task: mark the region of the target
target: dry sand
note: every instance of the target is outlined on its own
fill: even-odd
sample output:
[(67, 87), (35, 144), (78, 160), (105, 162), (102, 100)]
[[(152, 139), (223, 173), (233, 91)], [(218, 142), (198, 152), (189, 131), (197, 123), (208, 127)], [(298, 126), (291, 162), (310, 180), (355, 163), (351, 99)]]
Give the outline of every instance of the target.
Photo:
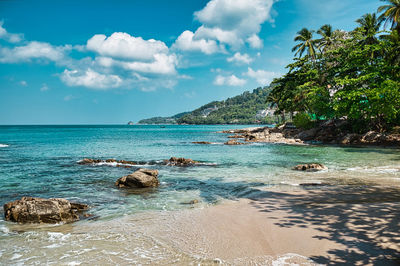
[[(218, 258), (227, 263), (238, 264), (279, 264), (279, 258), (287, 258), (286, 262), (296, 262), (304, 265), (309, 264), (304, 257), (310, 258), (317, 263), (335, 265), (339, 264), (358, 265), (398, 265), (400, 261), (400, 205), (400, 192), (399, 188), (377, 187), (339, 188), (333, 188), (291, 191), (266, 191), (265, 197), (256, 200), (244, 199), (237, 202), (230, 202), (207, 208), (175, 212), (159, 215), (158, 227), (151, 227), (149, 232), (186, 253), (212, 259)], [(294, 253), (298, 256), (287, 255)]]

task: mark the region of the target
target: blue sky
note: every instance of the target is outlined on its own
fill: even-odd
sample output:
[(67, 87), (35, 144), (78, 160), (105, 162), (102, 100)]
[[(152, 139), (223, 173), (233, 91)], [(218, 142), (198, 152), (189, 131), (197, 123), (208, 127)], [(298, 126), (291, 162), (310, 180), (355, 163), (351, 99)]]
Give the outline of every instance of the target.
[(304, 27), (317, 29), (324, 24), (330, 24), (335, 28), (350, 30), (354, 28), (356, 19), (368, 12), (375, 12), (381, 2), (377, 0), (230, 0), (190, 1), (166, 0), (61, 1), (6, 0), (0, 3), (0, 124), (119, 124), (155, 116), (167, 116), (194, 109), (213, 100), (221, 100), (261, 86), (268, 85), (271, 80), (285, 72), (285, 66), (294, 57), (290, 50), (294, 45), (293, 39), (297, 31)]

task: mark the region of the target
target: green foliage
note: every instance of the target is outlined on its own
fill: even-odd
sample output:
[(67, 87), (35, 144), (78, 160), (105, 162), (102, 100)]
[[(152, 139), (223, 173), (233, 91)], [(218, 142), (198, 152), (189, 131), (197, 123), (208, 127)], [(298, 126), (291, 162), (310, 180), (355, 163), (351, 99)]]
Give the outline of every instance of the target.
[(268, 107), (267, 98), (271, 90), (270, 86), (264, 88), (258, 88), (250, 92), (247, 91), (238, 96), (230, 98), (224, 101), (216, 101), (209, 103), (178, 119), (177, 123), (194, 124), (241, 124), (276, 123), (280, 119), (275, 116), (264, 118), (256, 118), (257, 111), (265, 109)]
[(305, 130), (313, 128), (315, 126), (315, 122), (311, 119), (310, 115), (303, 112), (296, 114), (293, 119), (293, 121), (294, 125), (298, 128), (307, 129)]
[[(379, 31), (381, 22), (374, 14), (366, 14), (356, 22), (360, 25), (352, 32), (346, 32), (337, 30), (333, 31), (329, 25), (324, 25), (318, 32), (322, 38), (317, 41), (320, 49), (314, 58), (308, 55), (300, 58), (295, 58), (293, 63), (287, 66), (289, 72), (272, 83), (274, 87), (268, 98), (277, 106), (277, 112), (300, 112), (296, 119), (299, 126), (304, 127), (305, 117), (304, 113), (310, 114), (317, 119), (340, 118), (344, 117), (350, 120), (354, 130), (359, 132), (372, 129), (382, 131), (387, 130), (399, 124), (400, 120), (400, 38), (396, 29), (388, 33)], [(313, 43), (311, 39), (307, 41)]]

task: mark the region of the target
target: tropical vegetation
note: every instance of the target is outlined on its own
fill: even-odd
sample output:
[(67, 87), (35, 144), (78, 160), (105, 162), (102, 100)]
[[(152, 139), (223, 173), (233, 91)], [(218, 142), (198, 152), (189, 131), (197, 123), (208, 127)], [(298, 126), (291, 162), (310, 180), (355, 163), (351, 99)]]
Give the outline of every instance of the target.
[(314, 36), (315, 31), (304, 28), (300, 30), (294, 40), (298, 43), (292, 48), (295, 55), (293, 62), (287, 66), (288, 72), (280, 78), (274, 80), (272, 84), (273, 88), (268, 98), (276, 106), (278, 114), (290, 113), (299, 115), (298, 121), (305, 121), (305, 115), (314, 121), (330, 119), (348, 119), (355, 132), (371, 130), (387, 131), (400, 123), (400, 0), (385, 0), (386, 4), (378, 8), (378, 13), (366, 14), (356, 21), (358, 26), (352, 31), (335, 30), (329, 25), (324, 25), (317, 32), (319, 39)]

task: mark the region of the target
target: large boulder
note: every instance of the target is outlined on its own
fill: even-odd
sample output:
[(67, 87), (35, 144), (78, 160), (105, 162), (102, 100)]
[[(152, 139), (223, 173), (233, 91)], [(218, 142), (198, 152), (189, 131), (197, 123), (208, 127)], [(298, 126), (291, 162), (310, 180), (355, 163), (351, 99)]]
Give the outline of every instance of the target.
[(88, 204), (72, 203), (65, 199), (61, 198), (52, 198), (48, 199), (29, 197), (23, 197), (19, 200), (18, 200), (4, 204), (4, 210), (5, 220), (20, 223), (58, 223), (62, 222), (66, 223), (78, 221), (80, 212), (88, 209)]
[(139, 169), (133, 173), (126, 176), (124, 176), (120, 178), (116, 181), (115, 185), (121, 188), (123, 187), (142, 188), (151, 187), (155, 187), (159, 185), (158, 175), (158, 171), (156, 170), (146, 169), (143, 168)]
[(318, 128), (313, 128), (308, 130), (302, 131), (297, 135), (297, 138), (302, 139), (300, 140), (306, 141), (313, 140), (315, 137), (318, 131)]
[(166, 165), (173, 166), (192, 166), (199, 163), (198, 161), (193, 161), (195, 160), (184, 158), (180, 158), (172, 157), (168, 160), (164, 160), (164, 164)]
[(309, 163), (307, 164), (301, 164), (294, 167), (293, 166), (293, 170), (302, 171), (317, 171), (329, 169), (324, 165), (319, 163)]

